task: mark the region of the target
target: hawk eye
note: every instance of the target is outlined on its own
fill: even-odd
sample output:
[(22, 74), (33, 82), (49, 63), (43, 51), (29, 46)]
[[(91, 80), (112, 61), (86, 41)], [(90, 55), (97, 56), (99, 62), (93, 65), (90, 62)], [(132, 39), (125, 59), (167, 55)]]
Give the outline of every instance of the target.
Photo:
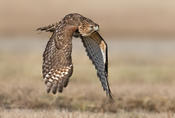
[(92, 30), (94, 26), (91, 25), (90, 27)]

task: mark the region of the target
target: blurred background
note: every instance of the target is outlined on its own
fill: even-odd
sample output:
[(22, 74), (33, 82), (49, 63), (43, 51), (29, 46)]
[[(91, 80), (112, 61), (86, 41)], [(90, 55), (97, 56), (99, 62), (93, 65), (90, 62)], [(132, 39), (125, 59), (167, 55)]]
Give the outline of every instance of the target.
[(25, 0), (0, 0), (0, 18), (1, 16), (0, 31), (1, 35), (26, 35), (35, 34), (35, 29), (40, 26), (49, 24), (61, 20), (66, 14), (76, 12), (88, 17), (100, 24), (102, 33), (106, 36), (135, 35), (142, 35), (165, 36), (174, 36), (175, 28), (175, 23), (174, 25), (175, 17), (175, 11), (174, 9), (175, 5), (175, 1), (171, 0), (166, 1), (160, 0), (131, 0), (133, 1), (127, 0), (112, 0), (108, 1), (104, 0), (90, 0), (86, 1), (78, 0), (73, 1), (65, 0), (51, 0), (53, 1), (45, 0), (36, 0), (38, 1), (32, 0), (29, 1)]
[[(98, 0), (76, 0), (72, 1), (68, 0), (0, 0), (0, 82), (0, 108), (55, 108), (59, 108), (89, 111), (102, 111), (117, 112), (118, 109), (127, 110), (143, 109), (147, 111), (175, 111), (174, 93), (175, 77), (175, 52), (175, 0)], [(67, 14), (77, 12), (91, 19), (100, 25), (100, 33), (109, 45), (109, 80), (116, 104), (112, 107), (104, 106), (105, 94), (102, 89), (101, 85), (96, 75), (96, 71), (86, 55), (84, 47), (79, 39), (73, 39), (73, 51), (74, 73), (68, 86), (63, 93), (58, 95), (46, 94), (44, 82), (42, 80), (41, 65), (42, 67), (42, 55), (46, 44), (51, 35), (50, 33), (38, 32), (35, 30), (39, 27), (48, 25), (59, 21)]]

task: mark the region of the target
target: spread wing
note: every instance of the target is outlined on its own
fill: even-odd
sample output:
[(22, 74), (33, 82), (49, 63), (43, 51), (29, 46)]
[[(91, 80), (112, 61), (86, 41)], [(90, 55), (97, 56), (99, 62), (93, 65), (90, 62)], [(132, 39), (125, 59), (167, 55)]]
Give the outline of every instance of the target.
[(105, 90), (107, 94), (111, 99), (112, 97), (108, 81), (108, 48), (106, 43), (103, 39), (98, 32), (95, 32), (93, 33), (89, 36), (85, 37), (81, 36), (82, 41), (84, 46), (86, 49), (87, 54), (92, 61), (93, 65), (94, 64), (97, 71), (97, 74), (100, 80), (104, 90)]
[(73, 69), (71, 55), (72, 48), (72, 44), (71, 41), (64, 42), (67, 40), (65, 39), (63, 40), (58, 38), (60, 37), (55, 31), (52, 36), (48, 42), (44, 52), (43, 55), (43, 67), (42, 65), (43, 78), (45, 81), (46, 86), (47, 84), (47, 92), (50, 92), (51, 89), (54, 94), (58, 91), (57, 90), (62, 93), (63, 87), (67, 86), (69, 79), (69, 78), (72, 74)]

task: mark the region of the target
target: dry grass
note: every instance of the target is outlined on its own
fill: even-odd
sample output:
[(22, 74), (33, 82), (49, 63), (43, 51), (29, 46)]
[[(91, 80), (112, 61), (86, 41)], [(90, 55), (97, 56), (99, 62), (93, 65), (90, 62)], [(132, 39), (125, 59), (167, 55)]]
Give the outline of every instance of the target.
[[(118, 53), (120, 52), (128, 47), (132, 48), (136, 47), (126, 43), (126, 48), (117, 48), (118, 52), (115, 47), (121, 45), (125, 47), (124, 43), (119, 43), (113, 42), (113, 44), (109, 43), (110, 47), (110, 78), (109, 76), (112, 91), (115, 102), (113, 103), (109, 103), (103, 91), (100, 83), (96, 75), (95, 70), (83, 50), (76, 42), (74, 46), (73, 52), (74, 72), (70, 82), (67, 88), (65, 88), (62, 94), (53, 95), (46, 93), (44, 82), (42, 80), (41, 70), (42, 58), (42, 51), (44, 48), (45, 43), (34, 41), (34, 42), (27, 40), (24, 41), (20, 40), (2, 40), (0, 49), (0, 87), (0, 117), (4, 118), (8, 118), (12, 117), (17, 118), (21, 117), (26, 118), (31, 118), (35, 117), (40, 118), (54, 117), (71, 118), (75, 118), (79, 117), (86, 118), (112, 118), (117, 117), (126, 118), (130, 117), (131, 118), (156, 118), (154, 117), (163, 118), (173, 118), (175, 110), (175, 96), (174, 92), (175, 90), (174, 71), (175, 63), (174, 61), (175, 57), (169, 52), (169, 48), (161, 48), (162, 51), (149, 54), (140, 49), (146, 48), (143, 46), (135, 48), (145, 54), (139, 55), (136, 53), (131, 55), (125, 50), (125, 53)], [(161, 53), (165, 50), (165, 54)], [(81, 54), (81, 62), (79, 59)], [(157, 50), (159, 48), (154, 46)], [(173, 46), (173, 43), (169, 43)]]
[(78, 111), (74, 112), (63, 110), (59, 111), (61, 110), (24, 110), (20, 109), (6, 110), (2, 109), (0, 112), (0, 117), (3, 118), (12, 118), (10, 117), (17, 118), (174, 118), (174, 113), (169, 112), (157, 113), (153, 113), (142, 111), (135, 111), (131, 112), (119, 111), (119, 112), (115, 114), (109, 113), (100, 113), (86, 112), (82, 112)]
[[(68, 87), (64, 91), (62, 94), (53, 95), (51, 94), (46, 94), (45, 87), (43, 83), (41, 74), (42, 54), (34, 49), (33, 51), (31, 50), (27, 51), (27, 45), (22, 51), (20, 46), (18, 46), (19, 49), (14, 49), (10, 51), (10, 47), (8, 50), (1, 51), (0, 64), (0, 82), (1, 80), (0, 87), (0, 107), (8, 109), (16, 108), (27, 109), (66, 109), (72, 111), (76, 111), (77, 110), (81, 111), (102, 112), (111, 112), (115, 113), (121, 110), (128, 111), (140, 110), (140, 109), (151, 112), (166, 112), (170, 111), (175, 112), (175, 104), (174, 69), (175, 64), (173, 60), (175, 58), (172, 56), (164, 58), (164, 57), (159, 58), (159, 60), (152, 58), (147, 59), (147, 57), (137, 56), (138, 57), (130, 56), (126, 57), (121, 55), (115, 56), (116, 51), (112, 52), (110, 60), (110, 81), (113, 94), (115, 102), (111, 104), (106, 100), (105, 94), (102, 90), (101, 84), (96, 76), (95, 70), (83, 51), (78, 51), (76, 47), (73, 53), (73, 59), (75, 70)], [(77, 57), (81, 56), (81, 61), (79, 61)]]

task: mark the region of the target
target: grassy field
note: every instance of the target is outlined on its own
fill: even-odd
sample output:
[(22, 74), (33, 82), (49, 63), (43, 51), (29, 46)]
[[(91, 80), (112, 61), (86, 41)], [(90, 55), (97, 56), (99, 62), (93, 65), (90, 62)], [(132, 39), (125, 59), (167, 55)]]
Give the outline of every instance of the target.
[[(30, 118), (36, 117), (47, 118), (51, 115), (52, 117), (75, 118), (79, 117), (88, 118), (102, 118), (100, 117), (109, 118), (117, 117), (126, 118), (134, 118), (141, 117), (145, 118), (162, 117), (172, 118), (175, 111), (175, 85), (174, 87), (175, 82), (174, 78), (175, 56), (173, 52), (175, 46), (175, 41), (171, 40), (159, 40), (153, 41), (145, 40), (127, 40), (107, 41), (109, 45), (109, 80), (114, 98), (115, 102), (113, 103), (109, 103), (98, 79), (94, 68), (85, 53), (81, 42), (75, 39), (73, 43), (73, 51), (74, 73), (67, 88), (65, 88), (62, 94), (53, 95), (46, 93), (45, 86), (43, 81), (41, 72), (42, 58), (42, 52), (45, 46), (46, 40), (34, 39), (36, 40), (29, 40), (29, 37), (27, 41), (22, 38), (17, 40), (5, 39), (1, 38), (0, 49), (0, 93), (0, 117), (4, 118), (8, 118), (12, 116), (15, 118), (19, 117)], [(78, 59), (81, 55), (81, 61)]]
[[(160, 0), (113, 0), (109, 1), (101, 0), (87, 0), (89, 1), (76, 0), (72, 2), (64, 0), (39, 0), (35, 1), (23, 0), (0, 0), (0, 87), (0, 118), (78, 118), (167, 118), (175, 118), (175, 68), (175, 53), (174, 55), (175, 45), (174, 35), (175, 29), (174, 25), (175, 17), (175, 1), (171, 0), (162, 1)], [(110, 103), (105, 95), (100, 82), (96, 75), (96, 71), (91, 62), (86, 55), (82, 43), (77, 39), (73, 39), (73, 56), (74, 72), (70, 80), (68, 87), (64, 89), (63, 93), (54, 95), (46, 93), (46, 88), (42, 79), (42, 54), (49, 36), (45, 33), (35, 32), (36, 28), (60, 21), (67, 13), (77, 12), (91, 19), (100, 25), (100, 32), (108, 44), (109, 50), (109, 81), (114, 99), (114, 103)]]
[(54, 118), (174, 118), (174, 114), (169, 112), (165, 113), (153, 113), (142, 111), (139, 112), (139, 111), (130, 112), (120, 111), (119, 112), (115, 114), (111, 113), (102, 113), (86, 112), (82, 112), (78, 111), (72, 112), (64, 110), (30, 110), (12, 109), (14, 110), (4, 110), (0, 111), (0, 117), (5, 118), (12, 118), (10, 117), (17, 118), (51, 118), (49, 117)]

